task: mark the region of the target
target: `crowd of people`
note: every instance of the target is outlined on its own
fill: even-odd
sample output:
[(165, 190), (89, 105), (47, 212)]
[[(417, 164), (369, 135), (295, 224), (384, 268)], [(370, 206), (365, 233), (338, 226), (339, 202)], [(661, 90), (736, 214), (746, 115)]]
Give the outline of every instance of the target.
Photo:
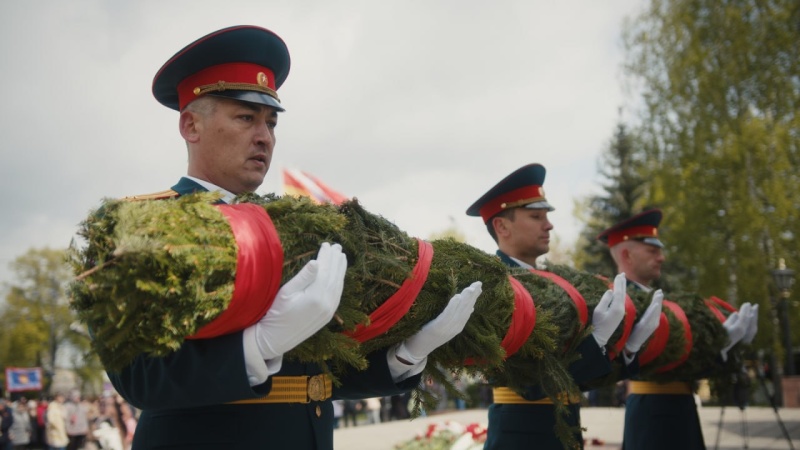
[(137, 421), (137, 411), (118, 394), (107, 393), (99, 397), (82, 397), (79, 392), (74, 391), (68, 394), (61, 392), (49, 397), (42, 397), (38, 400), (19, 397), (13, 400), (0, 399), (0, 450), (130, 450)]

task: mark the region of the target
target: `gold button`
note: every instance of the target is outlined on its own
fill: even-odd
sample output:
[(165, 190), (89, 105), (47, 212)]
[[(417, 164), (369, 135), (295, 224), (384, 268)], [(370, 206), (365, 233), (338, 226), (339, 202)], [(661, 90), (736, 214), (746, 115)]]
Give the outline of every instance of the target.
[(315, 410), (317, 417), (320, 417), (321, 415), (321, 409), (319, 405), (317, 405), (315, 409)]

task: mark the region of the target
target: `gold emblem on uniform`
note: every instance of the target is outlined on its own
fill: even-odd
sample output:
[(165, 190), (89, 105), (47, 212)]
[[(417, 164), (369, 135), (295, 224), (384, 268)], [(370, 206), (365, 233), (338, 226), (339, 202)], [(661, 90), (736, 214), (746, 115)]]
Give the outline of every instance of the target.
[(263, 72), (259, 72), (257, 75), (257, 84), (263, 87), (269, 87), (269, 81), (267, 75)]

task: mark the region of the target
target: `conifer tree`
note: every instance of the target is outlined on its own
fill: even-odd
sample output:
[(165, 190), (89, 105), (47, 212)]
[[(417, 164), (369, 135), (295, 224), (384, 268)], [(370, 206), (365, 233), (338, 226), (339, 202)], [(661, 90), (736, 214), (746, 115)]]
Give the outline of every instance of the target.
[(610, 277), (616, 273), (616, 268), (606, 245), (596, 239), (601, 232), (617, 222), (629, 218), (638, 213), (644, 200), (647, 180), (644, 169), (644, 154), (635, 143), (635, 137), (631, 135), (624, 123), (619, 122), (613, 139), (601, 156), (598, 171), (604, 179), (602, 183), (603, 193), (589, 197), (584, 201), (576, 212), (583, 220), (585, 224), (581, 234), (578, 267), (588, 272), (597, 273)]

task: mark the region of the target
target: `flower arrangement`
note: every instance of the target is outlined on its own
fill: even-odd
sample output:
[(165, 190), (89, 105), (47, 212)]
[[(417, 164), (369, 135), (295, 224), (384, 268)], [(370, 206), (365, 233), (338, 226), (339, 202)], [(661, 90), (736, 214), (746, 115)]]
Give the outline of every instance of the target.
[(484, 442), (486, 441), (487, 430), (484, 424), (472, 423), (465, 425), (455, 421), (443, 421), (429, 424), (423, 433), (419, 433), (413, 438), (395, 446), (395, 450), (476, 450), (483, 449)]

